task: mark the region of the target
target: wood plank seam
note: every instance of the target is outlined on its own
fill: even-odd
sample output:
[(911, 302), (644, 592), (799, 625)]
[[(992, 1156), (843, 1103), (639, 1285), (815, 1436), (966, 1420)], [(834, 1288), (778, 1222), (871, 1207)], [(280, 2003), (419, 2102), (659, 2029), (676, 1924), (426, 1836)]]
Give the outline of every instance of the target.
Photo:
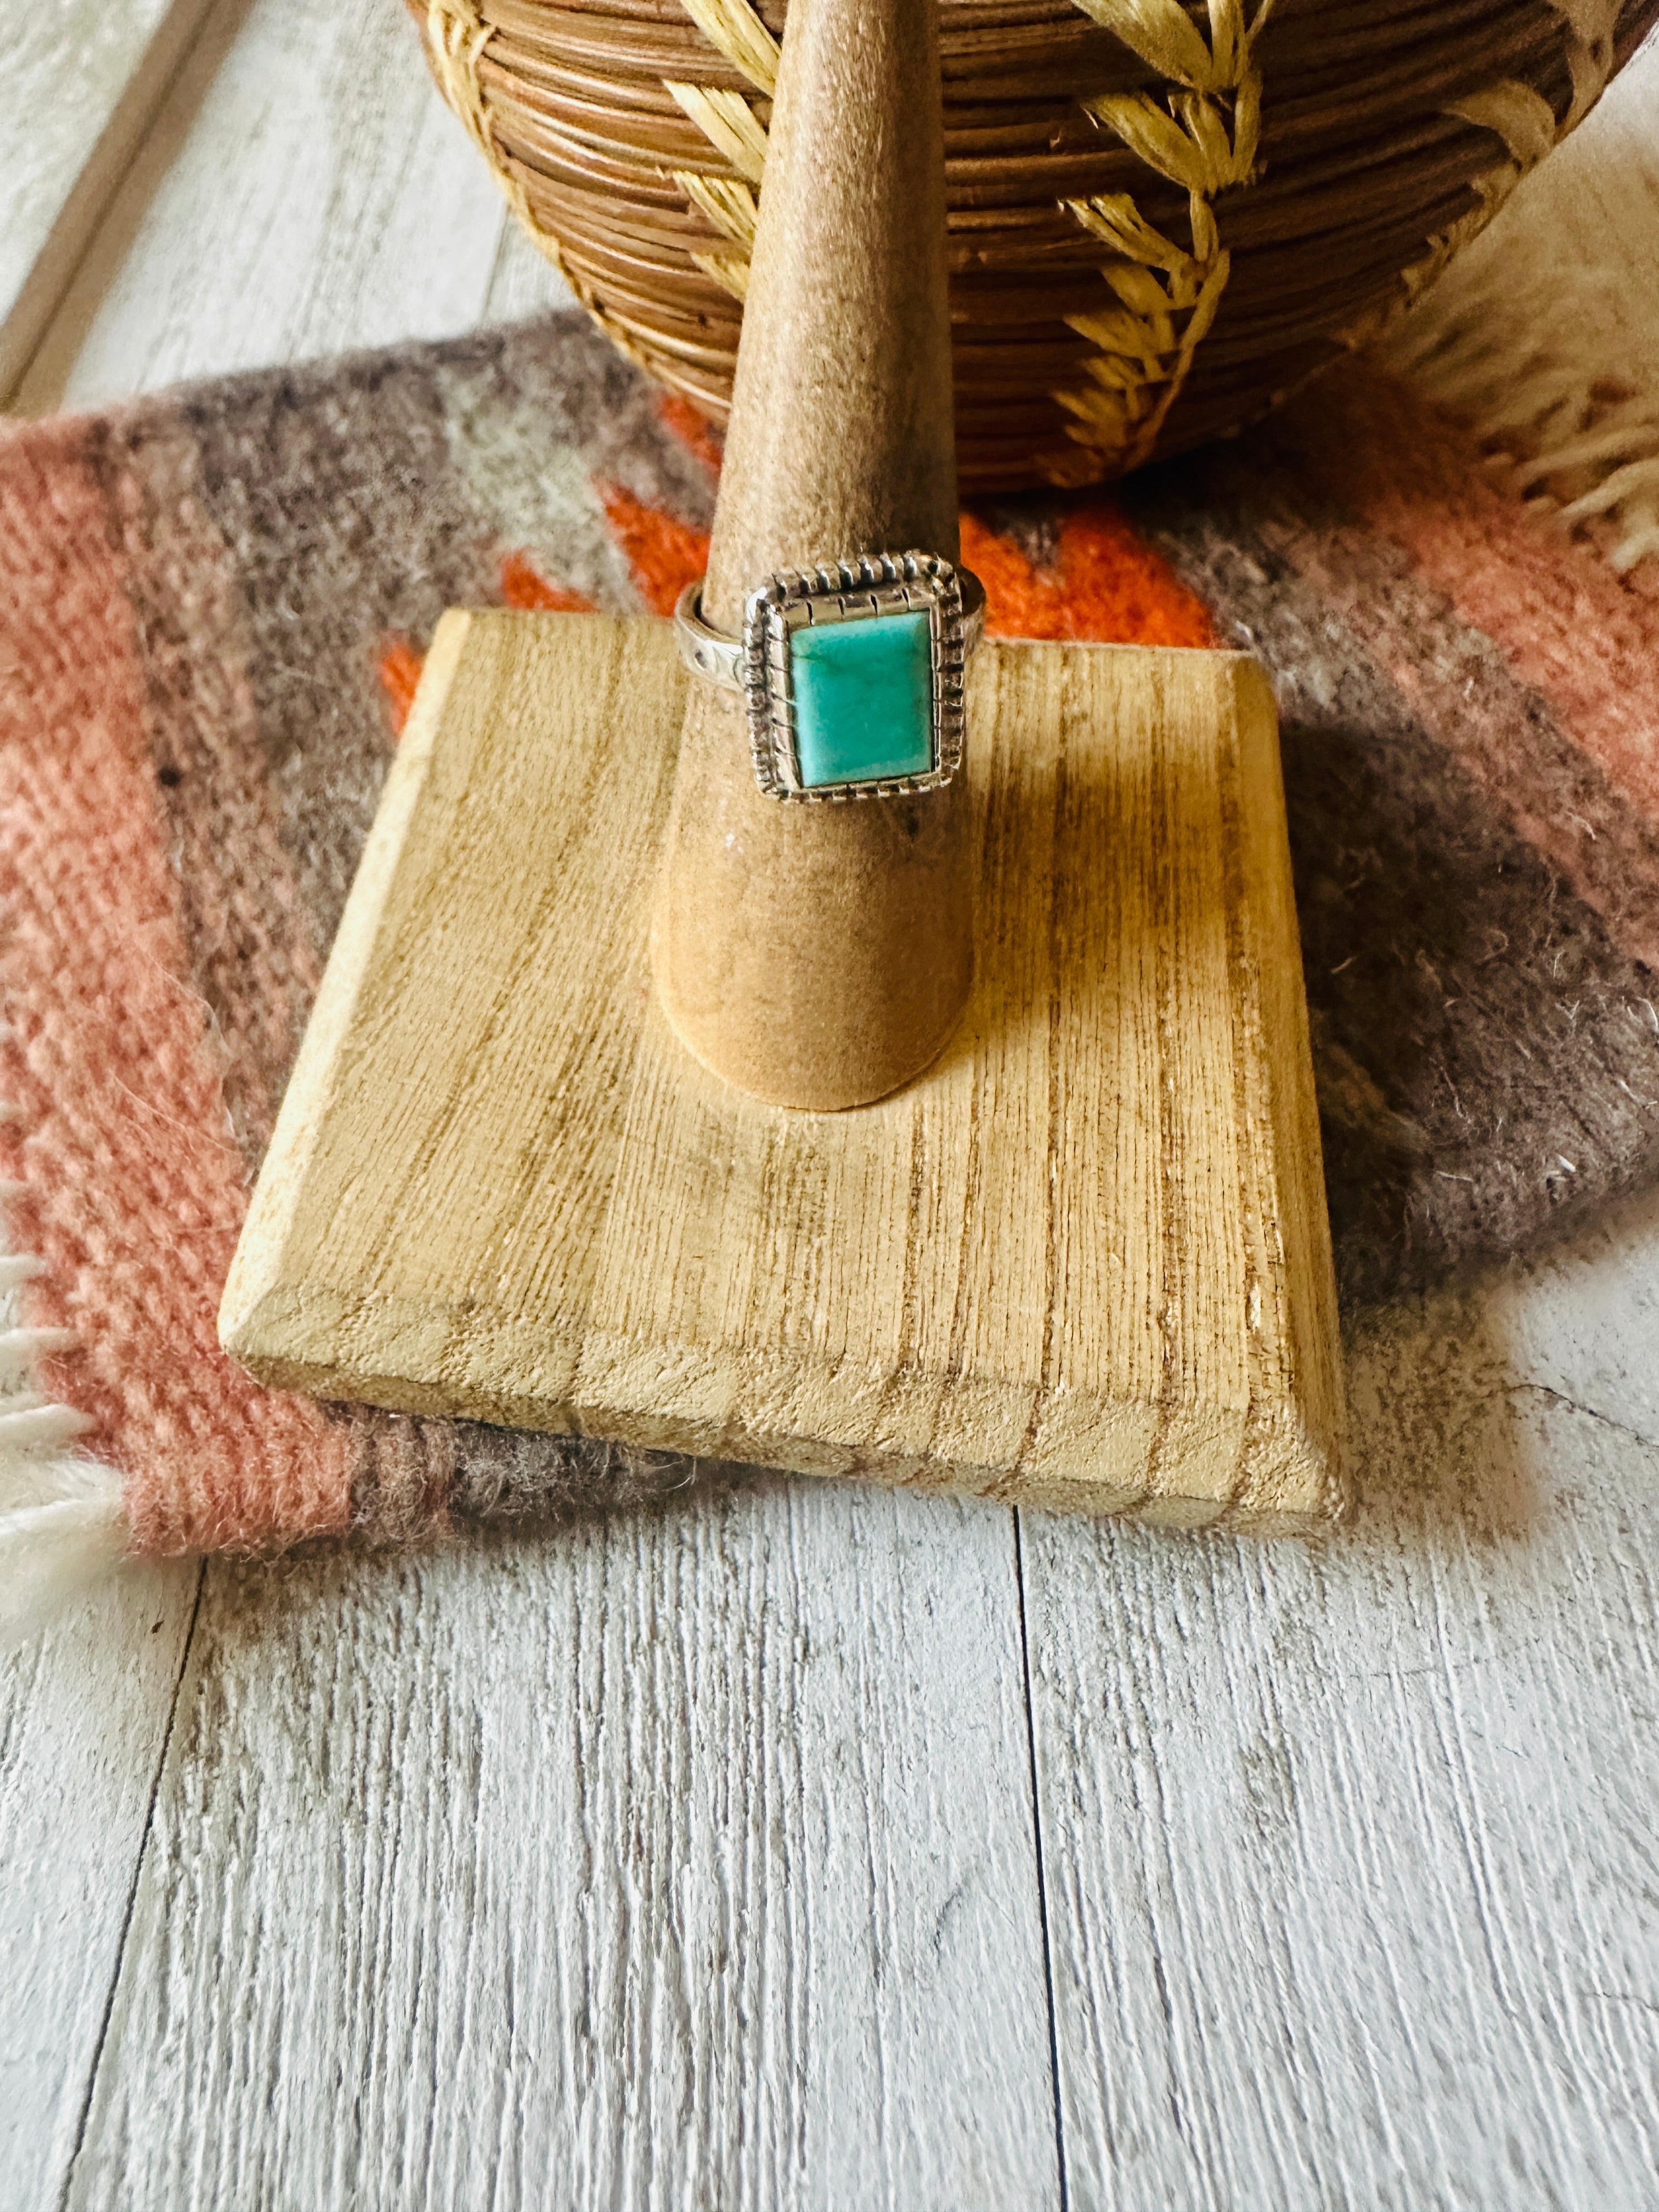
[(104, 219), (134, 169), (150, 127), (173, 94), (217, 7), (234, 5), (236, 0), (174, 0), (147, 44), (122, 93), (105, 119), (36, 254), (32, 267), (0, 318), (0, 408), (9, 405), (27, 375)]
[(1036, 1716), (1033, 1702), (1022, 1521), (1023, 1509), (1016, 1504), (1009, 1509), (1012, 1540), (1012, 1559), (1019, 1632), (1023, 1700), (1026, 1724), (1036, 1900), (1048, 2034), (1048, 2051), (1053, 2101), (1058, 2212), (1067, 2212), (1069, 2195), (1065, 2146), (1064, 2118), (1059, 2044), (1060, 2028), (1056, 2005), (1042, 1817), (1042, 1794), (1039, 1773)]
[(145, 1814), (131, 1870), (102, 2014), (88, 2072), (70, 2154), (66, 2163), (58, 2203), (58, 2212), (64, 2212), (69, 2203), (93, 2106), (127, 1949), (142, 1875), (151, 1838), (191, 1649), (195, 1639), (209, 1565), (204, 1559), (198, 1564), (189, 1624), (182, 1642), (172, 1694), (152, 1775)]

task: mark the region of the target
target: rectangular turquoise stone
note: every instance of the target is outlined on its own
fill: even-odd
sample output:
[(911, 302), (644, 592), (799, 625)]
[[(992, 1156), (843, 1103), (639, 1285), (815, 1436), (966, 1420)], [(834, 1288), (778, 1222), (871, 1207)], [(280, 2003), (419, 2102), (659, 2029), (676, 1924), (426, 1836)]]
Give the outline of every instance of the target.
[(798, 768), (801, 784), (809, 787), (926, 774), (933, 767), (931, 625), (925, 611), (802, 626), (791, 634), (790, 652)]

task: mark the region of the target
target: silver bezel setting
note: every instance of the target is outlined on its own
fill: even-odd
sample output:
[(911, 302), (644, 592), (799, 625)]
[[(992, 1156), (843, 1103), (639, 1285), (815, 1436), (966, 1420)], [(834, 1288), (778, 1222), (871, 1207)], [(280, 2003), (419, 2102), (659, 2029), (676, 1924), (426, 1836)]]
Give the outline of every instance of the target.
[[(738, 672), (744, 697), (755, 775), (763, 791), (781, 800), (814, 803), (900, 796), (940, 788), (960, 769), (963, 752), (966, 644), (962, 583), (957, 568), (942, 556), (912, 551), (898, 555), (868, 555), (800, 572), (787, 569), (774, 574), (746, 598)], [(799, 780), (790, 649), (793, 633), (802, 627), (925, 611), (929, 614), (932, 654), (932, 767), (924, 774), (807, 787)]]

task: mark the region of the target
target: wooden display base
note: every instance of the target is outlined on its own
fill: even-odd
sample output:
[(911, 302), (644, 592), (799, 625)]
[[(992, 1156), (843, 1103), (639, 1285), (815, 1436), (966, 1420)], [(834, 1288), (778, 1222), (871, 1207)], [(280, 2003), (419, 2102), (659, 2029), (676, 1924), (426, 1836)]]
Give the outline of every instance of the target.
[(723, 1085), (678, 1044), (650, 988), (646, 929), (686, 685), (666, 623), (580, 616), (451, 613), (439, 629), (238, 1249), (220, 1316), (224, 1346), (269, 1384), (416, 1412), (605, 1437), (822, 1474), (870, 1474), (1170, 1522), (1304, 1526), (1340, 1509), (1341, 1395), (1334, 1285), (1272, 700), (1261, 669), (1238, 654), (1055, 644), (987, 645), (975, 659), (970, 703), (978, 912), (976, 985), (963, 1026), (930, 1072), (880, 1104), (828, 1116), (768, 1108)]

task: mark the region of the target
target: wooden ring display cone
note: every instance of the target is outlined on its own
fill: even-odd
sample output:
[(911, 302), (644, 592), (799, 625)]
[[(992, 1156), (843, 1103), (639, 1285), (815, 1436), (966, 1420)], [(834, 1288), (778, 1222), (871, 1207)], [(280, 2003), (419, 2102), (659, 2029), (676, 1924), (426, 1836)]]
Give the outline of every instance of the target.
[[(805, 0), (789, 15), (773, 110), (769, 154), (703, 605), (716, 628), (737, 630), (745, 593), (770, 574), (865, 554), (920, 550), (958, 556), (938, 26), (933, 0)], [(841, 1109), (883, 1097), (933, 1060), (958, 1019), (969, 990), (972, 946), (965, 785), (914, 796), (801, 808), (767, 798), (754, 781), (741, 699), (701, 680), (691, 686), (655, 912), (653, 968), (665, 1007), (682, 1038), (714, 1071), (754, 1095), (797, 1108)]]

